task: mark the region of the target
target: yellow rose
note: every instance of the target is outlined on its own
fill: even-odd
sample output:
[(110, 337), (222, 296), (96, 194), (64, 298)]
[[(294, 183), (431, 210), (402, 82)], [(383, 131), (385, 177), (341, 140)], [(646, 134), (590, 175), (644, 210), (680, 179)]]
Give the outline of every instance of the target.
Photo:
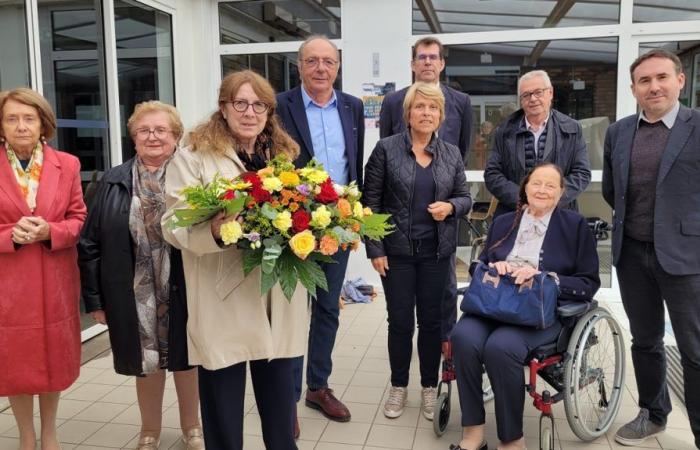
[(275, 177), (267, 177), (262, 180), (263, 188), (269, 192), (274, 192), (282, 190), (283, 185), (279, 178)]
[(362, 218), (364, 215), (363, 207), (361, 203), (359, 202), (355, 202), (353, 206), (353, 213), (354, 217), (358, 218)]
[(316, 240), (314, 236), (310, 230), (306, 230), (296, 234), (289, 240), (289, 245), (292, 250), (296, 256), (303, 260), (315, 249), (316, 244)]
[(371, 216), (373, 214), (372, 210), (368, 207), (365, 207), (363, 210), (364, 216)]
[(283, 185), (289, 187), (294, 187), (300, 184), (300, 179), (298, 175), (293, 172), (285, 171), (280, 173), (279, 178)]
[(243, 233), (242, 228), (239, 222), (235, 220), (232, 220), (221, 225), (220, 230), (221, 237), (224, 244), (229, 245), (236, 243), (239, 240)]
[(329, 177), (328, 173), (322, 170), (309, 168), (304, 168), (300, 170), (302, 176), (315, 184), (319, 184), (325, 181)]
[(292, 225), (291, 213), (288, 211), (283, 211), (278, 214), (272, 222), (275, 227), (279, 230), (283, 232), (288, 230)]
[(324, 205), (320, 205), (316, 210), (312, 212), (312, 219), (311, 223), (314, 228), (323, 229), (327, 227), (331, 222), (331, 213), (329, 209)]

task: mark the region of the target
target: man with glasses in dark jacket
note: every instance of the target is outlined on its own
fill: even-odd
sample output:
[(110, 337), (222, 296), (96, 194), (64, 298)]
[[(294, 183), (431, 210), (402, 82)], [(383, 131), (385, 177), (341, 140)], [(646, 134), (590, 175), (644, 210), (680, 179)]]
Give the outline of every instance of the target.
[(518, 81), (518, 92), (521, 108), (508, 116), (495, 132), (494, 145), (484, 172), (484, 178), (487, 189), (500, 201), (494, 216), (515, 210), (518, 198), (519, 183), (534, 166), (542, 162), (554, 163), (560, 167), (565, 177), (565, 189), (559, 206), (577, 210), (577, 198), (588, 186), (591, 176), (589, 159), (580, 123), (551, 107), (553, 96), (553, 86), (547, 73), (542, 70), (534, 70), (523, 75)]

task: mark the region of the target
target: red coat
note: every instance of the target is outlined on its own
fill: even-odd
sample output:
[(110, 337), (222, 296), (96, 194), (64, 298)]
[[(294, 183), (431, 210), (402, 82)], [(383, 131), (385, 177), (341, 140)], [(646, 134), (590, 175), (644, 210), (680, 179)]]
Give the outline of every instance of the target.
[(11, 230), (21, 217), (32, 215), (23, 197), (6, 156), (6, 149), (0, 145), (0, 396), (61, 391), (70, 386), (77, 378), (80, 366), (79, 281), (76, 244), (86, 215), (86, 209), (82, 197), (79, 160), (73, 156), (53, 149), (45, 145), (43, 167), (39, 184), (34, 215), (43, 217), (50, 225), (51, 241), (16, 247), (11, 239)]

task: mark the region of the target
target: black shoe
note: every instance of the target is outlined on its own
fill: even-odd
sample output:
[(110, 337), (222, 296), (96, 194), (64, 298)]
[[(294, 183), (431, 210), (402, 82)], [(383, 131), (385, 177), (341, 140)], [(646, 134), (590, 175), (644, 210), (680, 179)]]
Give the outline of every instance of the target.
[[(469, 450), (463, 448), (459, 445), (450, 445), (450, 446), (449, 450)], [(486, 442), (484, 442), (479, 448), (478, 450), (488, 450), (488, 447)]]

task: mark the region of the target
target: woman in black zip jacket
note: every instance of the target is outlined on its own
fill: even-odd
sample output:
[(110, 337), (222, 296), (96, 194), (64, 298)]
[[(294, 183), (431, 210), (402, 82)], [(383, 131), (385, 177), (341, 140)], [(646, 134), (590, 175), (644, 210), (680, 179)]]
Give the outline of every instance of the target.
[(449, 258), (456, 251), (458, 217), (467, 213), (471, 205), (462, 159), (458, 148), (439, 139), (436, 132), (445, 118), (444, 96), (437, 85), (419, 82), (409, 88), (404, 101), (404, 119), (409, 126), (405, 132), (379, 140), (365, 168), (364, 202), (374, 213), (391, 213), (391, 222), (396, 226), (395, 231), (381, 241), (366, 241), (366, 249), (373, 266), (381, 276), (387, 303), (388, 319), (388, 346), (391, 371), (391, 389), (383, 410), (386, 417), (393, 418), (399, 417), (405, 409), (416, 308), (419, 332), (418, 343), (422, 392), (422, 412), (427, 419), (432, 420), (438, 380), (441, 346), (441, 325), (442, 293), (448, 280)]

